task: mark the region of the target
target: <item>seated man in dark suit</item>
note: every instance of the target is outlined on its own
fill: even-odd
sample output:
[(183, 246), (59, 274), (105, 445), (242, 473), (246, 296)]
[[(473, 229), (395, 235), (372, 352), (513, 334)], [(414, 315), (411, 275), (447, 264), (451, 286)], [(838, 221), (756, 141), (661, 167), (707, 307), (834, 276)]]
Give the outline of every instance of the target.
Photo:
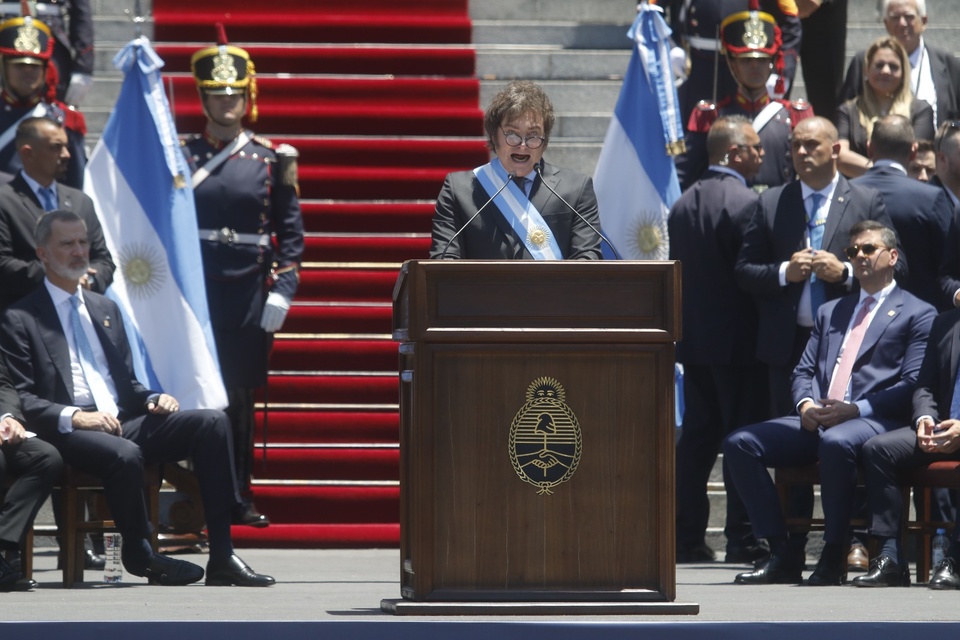
[(816, 586), (841, 585), (846, 571), (845, 563), (860, 448), (870, 437), (896, 428), (906, 416), (929, 330), (936, 312), (933, 307), (899, 288), (893, 277), (898, 257), (895, 232), (870, 219), (853, 225), (847, 254), (862, 291), (827, 303), (819, 308), (811, 337), (791, 379), (797, 414), (748, 426), (729, 435), (722, 446), (731, 475), (750, 516), (756, 538), (768, 540), (771, 558), (752, 571), (735, 576), (738, 584), (800, 583), (802, 562), (790, 549), (779, 498), (767, 468), (809, 465), (819, 460), (822, 498), (825, 522), (824, 545), (821, 557), (807, 584)]
[(274, 578), (257, 574), (234, 554), (230, 533), (231, 511), (240, 501), (233, 466), (233, 446), (229, 422), (222, 411), (202, 410), (181, 412), (174, 397), (146, 389), (134, 377), (129, 346), (118, 307), (105, 297), (83, 290), (79, 282), (88, 269), (89, 239), (84, 221), (73, 212), (55, 211), (42, 216), (36, 228), (37, 255), (47, 272), (43, 284), (7, 310), (3, 318), (0, 344), (22, 404), (25, 417), (42, 438), (54, 445), (68, 464), (103, 480), (107, 503), (123, 537), (122, 560), (127, 572), (167, 586), (193, 583), (205, 576), (202, 567), (154, 553), (148, 541), (149, 525), (143, 489), (143, 465), (192, 458), (199, 481), (210, 544), (206, 585), (270, 586)]
[[(937, 317), (933, 324), (912, 398), (913, 418), (911, 425), (876, 436), (865, 444), (862, 451), (862, 465), (865, 476), (870, 514), (870, 532), (878, 541), (880, 553), (872, 560), (868, 574), (853, 579), (852, 585), (866, 587), (909, 586), (909, 570), (902, 552), (900, 523), (903, 504), (898, 476), (902, 472), (940, 460), (960, 460), (960, 394), (957, 363), (960, 358), (960, 310), (952, 310)], [(935, 568), (928, 586), (932, 589), (960, 589), (960, 520), (952, 531), (950, 545), (944, 558)]]
[(484, 113), (484, 125), (489, 147), (497, 155), (492, 161), (471, 171), (454, 172), (447, 176), (437, 200), (432, 233), (430, 259), (582, 259), (601, 260), (598, 205), (591, 177), (543, 162), (555, 119), (553, 106), (543, 89), (532, 82), (514, 81), (495, 96)]
[(27, 531), (32, 527), (35, 516), (48, 496), (62, 469), (62, 458), (53, 446), (29, 434), (23, 427), (19, 400), (12, 384), (6, 367), (0, 358), (0, 482), (9, 474), (16, 477), (0, 504), (0, 591), (28, 591), (37, 584), (31, 579), (25, 578), (4, 559), (4, 554), (12, 552), (16, 554), (21, 551)]

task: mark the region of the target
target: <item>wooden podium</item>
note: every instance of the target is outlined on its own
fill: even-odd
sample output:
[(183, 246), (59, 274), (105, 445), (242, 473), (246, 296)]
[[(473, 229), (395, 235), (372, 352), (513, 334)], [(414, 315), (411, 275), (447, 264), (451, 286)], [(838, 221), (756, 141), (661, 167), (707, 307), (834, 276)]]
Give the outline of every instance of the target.
[(394, 337), (400, 341), (401, 599), (382, 601), (381, 609), (398, 614), (699, 613), (697, 604), (675, 603), (674, 342), (680, 338), (680, 265), (674, 262), (409, 261), (403, 265), (394, 293)]

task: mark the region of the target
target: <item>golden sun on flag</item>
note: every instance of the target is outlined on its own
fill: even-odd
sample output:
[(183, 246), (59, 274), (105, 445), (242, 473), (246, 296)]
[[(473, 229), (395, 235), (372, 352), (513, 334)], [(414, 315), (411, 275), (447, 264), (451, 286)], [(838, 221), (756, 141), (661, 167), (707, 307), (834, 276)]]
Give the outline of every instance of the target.
[(624, 238), (628, 255), (633, 259), (646, 260), (667, 260), (669, 256), (669, 241), (666, 221), (660, 211), (642, 209), (628, 221), (628, 226)]
[(131, 244), (122, 248), (120, 254), (120, 266), (127, 289), (132, 297), (143, 299), (152, 296), (161, 288), (166, 276), (165, 261), (157, 249), (149, 245)]

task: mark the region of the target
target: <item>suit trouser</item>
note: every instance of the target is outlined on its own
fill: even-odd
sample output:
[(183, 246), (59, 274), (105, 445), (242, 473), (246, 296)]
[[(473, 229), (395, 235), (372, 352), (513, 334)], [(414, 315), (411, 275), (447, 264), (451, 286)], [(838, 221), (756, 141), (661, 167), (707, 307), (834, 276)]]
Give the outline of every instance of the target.
[[(691, 548), (704, 543), (710, 508), (706, 487), (724, 437), (739, 427), (756, 422), (765, 417), (767, 401), (765, 389), (766, 373), (760, 365), (701, 365), (687, 364), (684, 371), (684, 389), (685, 411), (682, 433), (676, 451), (677, 514), (676, 531), (678, 548)], [(723, 465), (723, 476), (727, 499), (727, 508), (724, 531), (728, 545), (754, 543), (746, 510), (729, 475), (726, 460)]]
[(221, 411), (195, 410), (163, 415), (147, 415), (124, 421), (122, 437), (98, 431), (76, 430), (68, 434), (58, 434), (54, 442), (66, 463), (103, 481), (106, 500), (124, 540), (145, 539), (149, 536), (149, 516), (144, 496), (143, 469), (145, 465), (192, 459), (199, 483), (212, 550), (215, 538), (220, 540), (225, 530), (229, 540), (230, 511), (239, 501), (235, 478), (231, 429), (225, 414)]
[[(901, 517), (904, 506), (898, 478), (900, 473), (937, 461), (946, 460), (960, 460), (960, 451), (949, 454), (935, 454), (922, 451), (917, 444), (916, 430), (908, 425), (880, 435), (868, 441), (863, 448), (862, 455), (870, 516), (870, 533), (881, 538), (898, 538), (901, 534)], [(960, 521), (952, 533), (953, 540), (960, 540)], [(960, 508), (956, 516), (960, 520)]]
[(840, 91), (842, 87), (845, 68), (845, 48), (847, 25), (847, 8), (848, 0), (833, 0), (824, 3), (810, 16), (801, 21), (803, 34), (799, 52), (807, 96), (815, 114), (834, 121)]
[(61, 474), (62, 464), (61, 456), (52, 445), (37, 438), (30, 438), (18, 444), (0, 446), (0, 480), (8, 473), (17, 477), (16, 481), (11, 485), (0, 508), (0, 542), (12, 545), (22, 546), (25, 535), (42, 505), (49, 495), (54, 484)]
[(801, 428), (799, 417), (785, 417), (745, 427), (733, 433), (723, 442), (723, 451), (729, 462), (731, 475), (749, 513), (755, 536), (760, 539), (787, 535), (786, 526), (775, 484), (767, 469), (811, 464), (820, 460), (821, 497), (825, 520), (824, 540), (828, 543), (845, 544), (849, 541), (849, 525), (852, 513), (860, 450), (871, 437), (889, 430), (892, 426), (869, 418), (857, 418), (828, 429), (820, 428), (816, 433)]

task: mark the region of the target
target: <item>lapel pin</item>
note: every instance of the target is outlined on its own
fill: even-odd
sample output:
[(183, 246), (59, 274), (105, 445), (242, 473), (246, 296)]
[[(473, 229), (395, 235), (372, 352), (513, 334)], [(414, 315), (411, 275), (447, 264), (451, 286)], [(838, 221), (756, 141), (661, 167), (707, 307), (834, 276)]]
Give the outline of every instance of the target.
[(843, 196), (839, 196), (837, 199), (838, 203), (842, 203), (844, 202), (844, 198)]
[(889, 310), (887, 314), (890, 317), (892, 317), (896, 315), (896, 311), (894, 310)]
[(109, 316), (106, 316), (103, 321), (103, 325), (105, 328), (109, 328), (110, 326), (110, 320)]

